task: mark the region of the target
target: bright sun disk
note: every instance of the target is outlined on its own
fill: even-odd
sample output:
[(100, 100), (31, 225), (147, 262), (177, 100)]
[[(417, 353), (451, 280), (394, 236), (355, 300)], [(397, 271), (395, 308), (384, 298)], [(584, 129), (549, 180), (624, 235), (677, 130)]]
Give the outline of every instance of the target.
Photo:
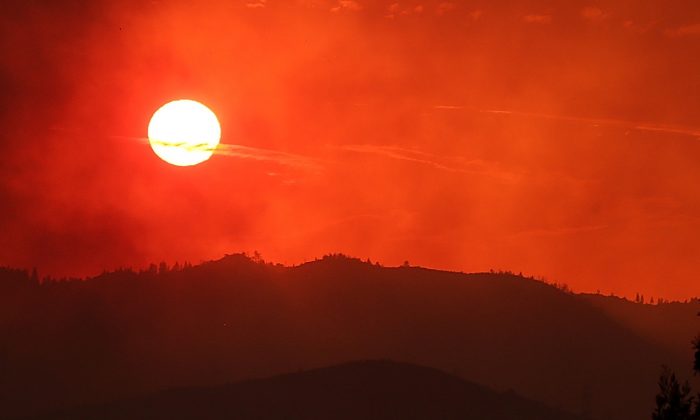
[(155, 154), (168, 163), (179, 166), (190, 166), (198, 164), (210, 158), (219, 144), (221, 133), (221, 129), (216, 116), (211, 110), (201, 103), (190, 100), (177, 100), (165, 104), (155, 112), (150, 121), (148, 128), (148, 139)]

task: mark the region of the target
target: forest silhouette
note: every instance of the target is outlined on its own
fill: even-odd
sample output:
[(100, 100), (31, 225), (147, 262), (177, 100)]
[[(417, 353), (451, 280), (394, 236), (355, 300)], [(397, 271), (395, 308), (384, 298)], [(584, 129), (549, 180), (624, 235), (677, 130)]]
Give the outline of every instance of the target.
[(39, 279), (38, 273), (9, 269), (0, 270), (0, 399), (0, 417), (35, 415), (137, 397), (179, 387), (217, 387), (240, 381), (312, 369), (359, 360), (386, 359), (434, 368), (479, 385), (479, 389), (495, 398), (508, 389), (524, 397), (585, 418), (632, 420), (651, 417), (661, 364), (679, 372), (690, 372), (692, 356), (690, 341), (697, 330), (698, 301), (649, 305), (601, 295), (578, 294), (535, 280), (507, 273), (464, 274), (413, 267), (385, 267), (337, 254), (291, 268), (265, 262), (257, 255), (252, 258), (239, 254), (198, 265), (154, 266), (142, 271), (124, 269), (83, 280)]

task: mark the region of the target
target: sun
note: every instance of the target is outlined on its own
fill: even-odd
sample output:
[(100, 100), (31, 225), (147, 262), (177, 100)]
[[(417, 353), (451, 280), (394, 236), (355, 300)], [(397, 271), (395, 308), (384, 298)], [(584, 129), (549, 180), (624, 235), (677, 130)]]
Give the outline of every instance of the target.
[(168, 163), (179, 166), (192, 166), (208, 160), (214, 152), (220, 141), (221, 131), (220, 125), (216, 116), (208, 107), (196, 101), (184, 99), (170, 102), (164, 105), (155, 112), (150, 121), (148, 128), (148, 137), (151, 146), (156, 155)]

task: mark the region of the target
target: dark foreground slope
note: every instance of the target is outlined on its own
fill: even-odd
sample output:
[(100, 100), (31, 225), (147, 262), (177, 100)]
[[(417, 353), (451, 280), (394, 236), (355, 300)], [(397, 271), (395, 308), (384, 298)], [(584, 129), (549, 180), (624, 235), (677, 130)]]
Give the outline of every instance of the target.
[(513, 393), (497, 393), (434, 369), (405, 364), (380, 361), (350, 363), (338, 366), (217, 387), (179, 389), (162, 392), (151, 396), (96, 406), (80, 408), (40, 417), (33, 420), (101, 419), (105, 420), (162, 419), (180, 420), (189, 419), (254, 419), (258, 420), (291, 419), (376, 419), (543, 420), (576, 420), (574, 416), (522, 398)]
[(645, 419), (651, 410), (660, 366), (663, 362), (683, 372), (690, 363), (624, 327), (585, 300), (535, 281), (509, 275), (452, 273), (416, 268), (384, 268), (345, 258), (330, 258), (292, 268), (256, 263), (242, 256), (232, 256), (180, 271), (107, 274), (88, 281), (35, 285), (6, 273), (0, 297), (0, 416), (32, 414), (44, 410), (116, 399), (180, 386), (207, 386), (357, 360), (390, 359), (438, 368), (497, 390), (512, 389), (527, 397), (574, 413), (591, 413), (596, 419)]

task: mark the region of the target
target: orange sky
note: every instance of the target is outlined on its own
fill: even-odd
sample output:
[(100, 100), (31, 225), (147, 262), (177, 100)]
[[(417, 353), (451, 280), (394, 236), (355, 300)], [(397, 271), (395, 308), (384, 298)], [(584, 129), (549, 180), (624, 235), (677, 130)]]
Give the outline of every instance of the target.
[[(142, 266), (152, 261), (200, 261), (239, 251), (258, 251), (273, 262), (296, 263), (332, 252), (342, 252), (390, 265), (409, 260), (412, 264), (463, 271), (506, 269), (569, 284), (575, 290), (683, 298), (700, 295), (696, 271), (700, 260), (700, 7), (696, 0), (524, 1), (338, 1), (334, 0), (181, 2), (15, 1), (0, 5), (0, 122), (5, 129), (0, 145), (0, 265), (38, 267), (43, 274), (85, 275), (124, 265)], [(222, 124), (224, 151), (202, 165), (189, 168), (172, 167), (157, 158), (143, 139), (150, 116), (162, 103), (179, 98), (197, 99), (216, 111)]]

